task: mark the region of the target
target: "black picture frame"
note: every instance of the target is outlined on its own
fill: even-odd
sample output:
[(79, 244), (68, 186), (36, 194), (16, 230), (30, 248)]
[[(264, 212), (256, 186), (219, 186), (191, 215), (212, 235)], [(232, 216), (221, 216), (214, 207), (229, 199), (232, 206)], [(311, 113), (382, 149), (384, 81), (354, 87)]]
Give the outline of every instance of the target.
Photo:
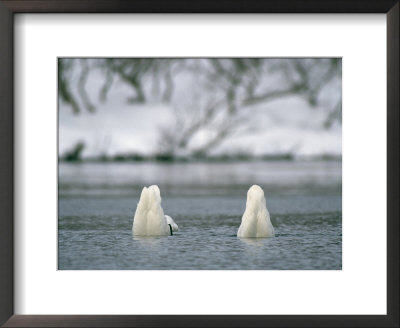
[[(26, 1), (14, 0), (0, 0), (0, 185), (0, 323), (6, 327), (119, 327), (164, 326), (185, 327), (210, 326), (284, 327), (399, 327), (399, 162), (399, 6), (399, 0), (274, 0), (270, 1), (252, 0), (208, 0), (196, 1), (174, 0), (93, 0), (89, 1), (65, 0), (30, 0)], [(156, 315), (151, 316), (129, 315), (14, 315), (14, 305), (13, 286), (14, 282), (13, 257), (14, 185), (14, 164), (14, 143), (13, 74), (13, 16), (18, 13), (385, 13), (387, 18), (387, 315), (302, 315), (232, 316), (214, 315), (178, 316)]]

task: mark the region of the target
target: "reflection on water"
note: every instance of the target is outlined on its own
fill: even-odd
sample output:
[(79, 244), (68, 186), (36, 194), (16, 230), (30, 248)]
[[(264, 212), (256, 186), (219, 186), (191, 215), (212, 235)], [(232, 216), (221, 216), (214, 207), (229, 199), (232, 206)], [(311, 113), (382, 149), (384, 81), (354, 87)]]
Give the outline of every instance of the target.
[[(59, 224), (58, 228), (59, 256), (59, 269), (138, 269), (143, 270), (164, 269), (199, 270), (242, 269), (341, 269), (342, 243), (341, 188), (341, 164), (337, 162), (306, 163), (286, 162), (254, 162), (250, 163), (178, 164), (135, 163), (113, 164), (61, 164), (59, 172)], [(142, 187), (156, 182), (161, 188), (163, 206), (165, 213), (172, 216), (179, 226), (179, 231), (172, 236), (150, 237), (132, 236), (133, 217)], [(268, 207), (275, 230), (276, 237), (262, 239), (248, 238), (238, 239), (236, 235), (246, 203), (246, 193), (249, 186), (256, 183), (264, 187)]]
[(161, 242), (161, 238), (163, 238), (166, 236), (137, 236), (132, 234), (132, 236), (133, 240), (141, 243), (144, 245), (159, 245)]
[(266, 193), (273, 195), (279, 193), (293, 194), (328, 193), (338, 193), (341, 189), (341, 162), (261, 162), (255, 161), (253, 162), (214, 163), (156, 163), (150, 162), (140, 163), (88, 163), (74, 164), (60, 163), (59, 172), (59, 189), (60, 195), (88, 195), (92, 196), (115, 195), (125, 194), (134, 196), (145, 185), (156, 184), (160, 186), (163, 195), (205, 195), (216, 194), (225, 195), (230, 194), (243, 195), (252, 184), (261, 185)]
[(265, 244), (267, 239), (270, 239), (268, 238), (237, 238), (242, 242), (250, 246), (250, 249), (255, 249), (253, 248), (261, 247)]

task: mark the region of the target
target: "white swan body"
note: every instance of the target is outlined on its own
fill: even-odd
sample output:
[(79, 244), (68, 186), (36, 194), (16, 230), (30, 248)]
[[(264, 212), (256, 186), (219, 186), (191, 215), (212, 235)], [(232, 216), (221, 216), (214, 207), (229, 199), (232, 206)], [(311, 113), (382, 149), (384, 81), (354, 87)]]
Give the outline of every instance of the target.
[[(156, 185), (151, 185), (153, 186), (143, 188), (137, 208), (135, 213), (132, 230), (134, 235), (139, 236), (154, 236), (171, 235), (174, 228), (168, 224), (166, 217), (161, 206), (160, 188)], [(171, 218), (172, 222), (178, 227)]]
[(247, 238), (272, 237), (275, 235), (273, 226), (270, 220), (270, 216), (266, 206), (266, 202), (262, 188), (257, 185), (253, 185), (247, 192), (247, 197), (246, 208), (244, 213), (242, 217), (242, 221), (237, 234), (238, 237)]
[(170, 216), (166, 215), (165, 214), (165, 218), (166, 220), (168, 225), (171, 225), (171, 228), (173, 232), (175, 232), (179, 230), (178, 226)]

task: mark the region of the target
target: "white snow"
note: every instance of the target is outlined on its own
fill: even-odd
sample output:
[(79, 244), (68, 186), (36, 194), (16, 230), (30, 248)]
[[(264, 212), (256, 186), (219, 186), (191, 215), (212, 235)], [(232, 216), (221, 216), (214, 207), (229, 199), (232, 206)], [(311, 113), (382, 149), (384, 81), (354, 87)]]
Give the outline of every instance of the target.
[[(129, 153), (139, 153), (143, 155), (151, 155), (159, 151), (160, 127), (173, 126), (173, 111), (166, 106), (158, 105), (131, 105), (122, 102), (112, 109), (101, 105), (94, 114), (84, 110), (79, 114), (73, 114), (69, 108), (61, 107), (59, 113), (59, 155), (61, 156), (78, 142), (82, 140), (85, 144), (83, 158), (105, 154), (110, 155)], [(317, 109), (298, 110), (298, 119), (293, 118), (296, 111), (289, 109), (281, 110), (281, 115), (288, 118), (272, 118), (269, 111), (258, 110), (253, 119), (249, 124), (248, 131), (235, 134), (229, 137), (212, 151), (213, 155), (245, 152), (251, 155), (257, 155), (291, 153), (296, 156), (332, 155), (340, 156), (342, 152), (342, 130), (340, 124), (330, 129), (324, 129), (319, 126), (300, 124), (319, 114)], [(206, 140), (209, 130), (200, 130), (190, 143), (191, 147), (195, 148)]]
[(155, 105), (131, 105), (123, 103), (113, 108), (99, 107), (95, 113), (84, 111), (78, 114), (73, 114), (69, 108), (61, 108), (59, 114), (59, 155), (63, 154), (74, 146), (77, 142), (82, 141), (86, 144), (83, 153), (83, 157), (97, 156), (102, 154), (113, 155), (123, 153), (139, 153), (145, 155), (150, 155), (157, 151), (159, 139), (158, 132), (161, 125), (167, 123), (171, 118), (171, 113), (168, 108)]
[[(85, 147), (82, 154), (83, 158), (102, 155), (130, 154), (135, 153), (147, 156), (160, 152), (160, 128), (167, 129), (173, 134), (181, 132), (180, 127), (174, 124), (174, 111), (188, 108), (186, 120), (195, 119), (198, 114), (196, 106), (196, 99), (198, 100), (197, 107), (201, 108), (202, 93), (186, 100), (184, 92), (180, 92), (180, 99), (175, 100), (175, 107), (159, 103), (131, 104), (127, 103), (127, 99), (132, 95), (132, 89), (120, 82), (116, 82), (109, 92), (106, 102), (102, 103), (98, 101), (98, 91), (101, 87), (101, 75), (92, 77), (87, 87), (87, 91), (96, 107), (96, 111), (92, 113), (83, 108), (79, 114), (74, 114), (71, 108), (61, 102), (59, 106), (59, 157), (71, 149), (80, 141), (84, 141)], [(328, 129), (323, 129), (323, 122), (326, 115), (326, 109), (320, 108), (312, 108), (305, 100), (298, 97), (291, 97), (283, 99), (277, 99), (265, 105), (252, 106), (240, 109), (241, 119), (245, 123), (236, 131), (211, 151), (211, 155), (245, 153), (251, 155), (265, 155), (290, 153), (295, 156), (305, 156), (328, 155), (340, 156), (342, 152), (341, 124), (337, 124)], [(181, 150), (181, 154), (187, 154), (191, 149), (195, 149), (202, 145), (215, 131), (205, 128), (199, 130), (189, 142), (189, 150)], [(176, 87), (182, 88), (182, 83)], [(181, 82), (186, 80), (182, 78)]]

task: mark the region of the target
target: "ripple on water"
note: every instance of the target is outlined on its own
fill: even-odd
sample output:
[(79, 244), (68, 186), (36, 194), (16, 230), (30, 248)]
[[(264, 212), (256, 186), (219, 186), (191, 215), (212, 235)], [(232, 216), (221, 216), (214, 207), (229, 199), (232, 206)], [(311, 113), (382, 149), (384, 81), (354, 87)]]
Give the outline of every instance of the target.
[(133, 214), (137, 201), (130, 196), (117, 198), (101, 197), (60, 197), (59, 202), (59, 221), (58, 232), (59, 254), (58, 261), (60, 269), (82, 270), (95, 269), (118, 270), (225, 270), (310, 270), (314, 269), (337, 270), (342, 269), (342, 228), (341, 197), (337, 195), (277, 196), (268, 198), (268, 204), (277, 237), (262, 239), (238, 239), (236, 235), (245, 205), (245, 200), (235, 195), (213, 197), (163, 197), (163, 205), (165, 213), (171, 215), (181, 229), (172, 236), (158, 237), (142, 237), (132, 236), (132, 229)]

